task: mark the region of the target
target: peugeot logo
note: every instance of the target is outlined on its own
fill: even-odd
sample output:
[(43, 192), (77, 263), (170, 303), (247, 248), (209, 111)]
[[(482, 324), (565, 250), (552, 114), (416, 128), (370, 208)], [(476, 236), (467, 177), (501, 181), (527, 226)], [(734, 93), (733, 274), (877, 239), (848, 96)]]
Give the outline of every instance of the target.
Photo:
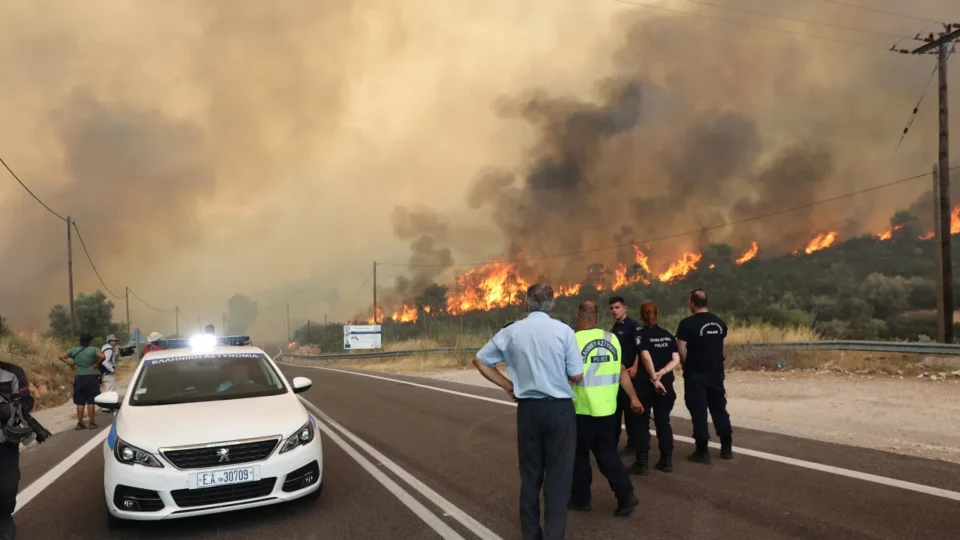
[(221, 448), (216, 452), (219, 458), (219, 462), (221, 463), (230, 461), (229, 452), (229, 448)]

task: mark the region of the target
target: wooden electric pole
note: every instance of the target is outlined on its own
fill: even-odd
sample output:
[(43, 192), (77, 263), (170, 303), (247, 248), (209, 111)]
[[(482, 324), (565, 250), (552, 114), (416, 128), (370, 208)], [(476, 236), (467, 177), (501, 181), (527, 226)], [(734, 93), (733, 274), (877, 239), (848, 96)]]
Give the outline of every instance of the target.
[(378, 324), (378, 320), (377, 289), (377, 264), (374, 260), (373, 265), (373, 313), (374, 311), (373, 320), (373, 324)]
[(175, 306), (175, 335), (180, 338), (179, 331), (179, 308)]
[(128, 332), (128, 336), (131, 336), (131, 324), (129, 306), (129, 288), (125, 286), (125, 296), (126, 318), (126, 323)]
[(70, 326), (71, 334), (74, 338), (77, 334), (74, 298), (73, 271), (72, 260), (72, 238), (71, 233), (72, 221), (70, 216), (67, 216), (66, 220), (67, 226), (67, 246), (68, 268), (69, 292), (69, 304)]
[(947, 60), (960, 34), (960, 24), (944, 24), (945, 31), (936, 36), (932, 34), (925, 38), (916, 38), (927, 43), (910, 52), (912, 54), (936, 54), (938, 59), (938, 81), (939, 108), (938, 121), (939, 136), (938, 161), (934, 171), (936, 179), (935, 200), (937, 205), (935, 229), (937, 257), (938, 325), (938, 340), (943, 343), (953, 343), (953, 316), (954, 308), (952, 268), (951, 224), (952, 210), (949, 190), (950, 178), (948, 93)]

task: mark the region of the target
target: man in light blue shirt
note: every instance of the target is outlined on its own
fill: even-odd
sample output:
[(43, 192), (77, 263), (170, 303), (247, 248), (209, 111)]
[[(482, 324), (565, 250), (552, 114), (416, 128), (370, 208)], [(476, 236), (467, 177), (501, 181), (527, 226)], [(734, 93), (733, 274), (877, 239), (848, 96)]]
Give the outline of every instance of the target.
[[(520, 513), (523, 539), (562, 539), (565, 533), (566, 513), (572, 486), (573, 467), (576, 444), (576, 416), (570, 384), (580, 381), (583, 376), (583, 362), (573, 328), (548, 316), (554, 305), (554, 291), (548, 284), (535, 284), (528, 289), (526, 302), (529, 314), (526, 318), (506, 326), (479, 350), (473, 363), (484, 377), (500, 387), (518, 403), (517, 426), (519, 465), (521, 480)], [(541, 530), (539, 501), (541, 488), (544, 492), (544, 526)], [(494, 366), (502, 362), (506, 363), (508, 378), (504, 377)]]

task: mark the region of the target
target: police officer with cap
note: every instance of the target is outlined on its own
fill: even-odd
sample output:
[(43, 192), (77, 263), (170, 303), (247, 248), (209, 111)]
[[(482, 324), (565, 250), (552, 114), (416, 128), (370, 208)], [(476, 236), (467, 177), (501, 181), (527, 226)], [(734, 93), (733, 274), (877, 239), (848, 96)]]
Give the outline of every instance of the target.
[(13, 540), (15, 536), (15, 525), (12, 515), (15, 508), (20, 475), (19, 464), (19, 444), (32, 432), (22, 421), (22, 415), (29, 414), (33, 407), (34, 401), (30, 393), (28, 380), (25, 373), (21, 367), (10, 363), (0, 362), (0, 540)]
[(709, 435), (707, 418), (709, 413), (721, 443), (720, 458), (733, 460), (732, 445), (732, 426), (726, 406), (724, 363), (725, 359), (723, 345), (728, 329), (726, 323), (708, 310), (708, 298), (704, 291), (697, 289), (689, 294), (689, 308), (693, 315), (680, 321), (676, 334), (677, 343), (683, 369), (685, 401), (691, 416), (696, 449), (688, 458), (691, 462), (710, 463), (708, 448)]

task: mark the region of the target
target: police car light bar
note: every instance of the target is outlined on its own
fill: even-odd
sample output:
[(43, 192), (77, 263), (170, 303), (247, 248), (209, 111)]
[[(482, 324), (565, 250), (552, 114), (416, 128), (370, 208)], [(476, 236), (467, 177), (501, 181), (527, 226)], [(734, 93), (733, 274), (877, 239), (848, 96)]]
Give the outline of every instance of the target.
[(197, 345), (216, 346), (244, 346), (252, 344), (249, 336), (224, 336), (220, 337), (214, 336), (204, 339), (204, 343), (199, 343), (197, 339), (207, 335), (200, 335), (189, 338), (183, 338), (165, 339), (157, 340), (154, 344), (165, 349), (195, 348)]

